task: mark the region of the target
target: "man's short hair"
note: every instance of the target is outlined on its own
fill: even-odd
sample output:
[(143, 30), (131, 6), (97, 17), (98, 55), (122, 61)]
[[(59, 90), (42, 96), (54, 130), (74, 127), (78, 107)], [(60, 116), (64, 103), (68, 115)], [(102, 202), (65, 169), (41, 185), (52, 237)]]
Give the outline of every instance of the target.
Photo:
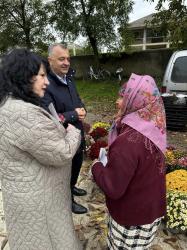
[(51, 56), (53, 49), (53, 48), (58, 46), (62, 48), (63, 49), (68, 49), (67, 44), (65, 43), (61, 44), (63, 43), (53, 43), (55, 44), (51, 44), (48, 48), (48, 56)]

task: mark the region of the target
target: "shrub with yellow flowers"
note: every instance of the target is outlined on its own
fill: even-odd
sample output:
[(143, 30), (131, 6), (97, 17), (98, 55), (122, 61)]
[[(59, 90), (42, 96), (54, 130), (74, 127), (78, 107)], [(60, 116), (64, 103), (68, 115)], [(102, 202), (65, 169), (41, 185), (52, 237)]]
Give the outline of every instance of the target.
[(167, 207), (166, 224), (167, 228), (173, 231), (182, 233), (186, 233), (187, 231), (187, 166), (186, 161), (187, 157), (186, 153), (171, 147), (170, 146), (167, 150), (165, 155), (166, 159), (166, 177), (167, 199)]
[(187, 195), (182, 192), (174, 191), (168, 191), (167, 194), (167, 211), (166, 222), (166, 226), (168, 229), (176, 231), (182, 233), (186, 233), (187, 231)]
[(176, 164), (174, 163), (178, 162), (179, 159), (184, 157), (186, 156), (186, 152), (184, 152), (180, 150), (178, 150), (174, 148), (169, 147), (166, 151), (165, 155), (166, 163), (167, 164)]
[(165, 156), (166, 162), (167, 165), (171, 165), (176, 163), (176, 159), (174, 154), (173, 151), (174, 150), (166, 150)]
[(187, 171), (183, 169), (179, 169), (169, 173), (166, 176), (166, 186), (168, 191), (172, 190), (175, 191), (179, 191), (187, 194)]
[(168, 173), (174, 171), (178, 169), (186, 169), (187, 171), (187, 156), (186, 152), (178, 150), (172, 147), (169, 147), (166, 151), (165, 155), (166, 169), (166, 173)]

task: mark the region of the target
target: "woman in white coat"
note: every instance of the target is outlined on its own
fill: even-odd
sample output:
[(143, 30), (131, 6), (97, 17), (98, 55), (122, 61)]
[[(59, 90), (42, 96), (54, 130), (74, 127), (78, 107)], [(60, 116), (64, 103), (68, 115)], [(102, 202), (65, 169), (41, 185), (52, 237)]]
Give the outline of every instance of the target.
[(0, 175), (6, 224), (7, 228), (9, 245), (11, 250), (76, 250), (81, 249), (80, 243), (77, 238), (74, 229), (71, 210), (71, 195), (70, 188), (71, 162), (80, 144), (80, 131), (70, 124), (66, 129), (48, 113), (40, 107), (40, 99), (44, 94), (46, 88), (49, 83), (46, 76), (46, 69), (42, 59), (36, 54), (25, 49), (15, 49), (4, 57), (1, 64), (0, 76)]

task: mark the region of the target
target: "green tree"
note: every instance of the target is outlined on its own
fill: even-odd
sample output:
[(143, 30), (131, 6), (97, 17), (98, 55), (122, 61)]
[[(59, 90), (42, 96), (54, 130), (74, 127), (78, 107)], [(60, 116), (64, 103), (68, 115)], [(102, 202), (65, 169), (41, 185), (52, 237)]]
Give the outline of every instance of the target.
[(3, 51), (10, 47), (17, 46), (24, 46), (28, 48), (37, 48), (41, 50), (45, 48), (45, 42), (54, 38), (49, 32), (47, 24), (47, 16), (42, 0), (31, 0), (33, 1), (25, 0), (0, 0), (0, 24), (1, 22), (0, 31), (0, 50)]
[[(158, 28), (166, 34), (167, 33), (168, 34), (168, 38), (173, 48), (178, 49), (183, 48), (187, 46), (187, 7), (185, 4), (185, 0), (168, 0), (168, 9), (165, 9), (164, 6), (165, 0), (157, 0), (157, 4), (156, 9), (158, 11), (155, 15), (154, 13), (153, 19), (151, 23), (154, 27), (158, 29)], [(155, 0), (146, 0), (151, 2), (155, 2)]]
[(55, 28), (63, 32), (64, 36), (62, 40), (64, 40), (73, 34), (75, 37), (79, 34), (87, 38), (93, 50), (97, 62), (98, 61), (99, 51), (103, 46), (110, 48), (119, 46), (121, 37), (121, 33), (119, 31), (118, 27), (125, 27), (125, 24), (128, 23), (129, 18), (128, 18), (130, 11), (131, 13), (133, 3), (132, 0), (73, 0), (51, 0), (48, 5), (48, 10), (51, 11), (51, 20)]

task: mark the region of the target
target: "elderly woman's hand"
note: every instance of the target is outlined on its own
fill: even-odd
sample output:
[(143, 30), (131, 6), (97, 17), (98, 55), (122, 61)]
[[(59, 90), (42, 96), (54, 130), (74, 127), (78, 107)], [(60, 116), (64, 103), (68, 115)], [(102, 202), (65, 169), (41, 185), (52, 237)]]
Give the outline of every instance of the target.
[(94, 164), (100, 161), (97, 159), (95, 159), (92, 163), (90, 169), (88, 173), (88, 176), (90, 180), (94, 181), (94, 179), (92, 173), (92, 169)]
[(94, 161), (92, 163), (92, 167), (93, 167), (95, 163), (100, 162), (99, 159), (94, 159)]

